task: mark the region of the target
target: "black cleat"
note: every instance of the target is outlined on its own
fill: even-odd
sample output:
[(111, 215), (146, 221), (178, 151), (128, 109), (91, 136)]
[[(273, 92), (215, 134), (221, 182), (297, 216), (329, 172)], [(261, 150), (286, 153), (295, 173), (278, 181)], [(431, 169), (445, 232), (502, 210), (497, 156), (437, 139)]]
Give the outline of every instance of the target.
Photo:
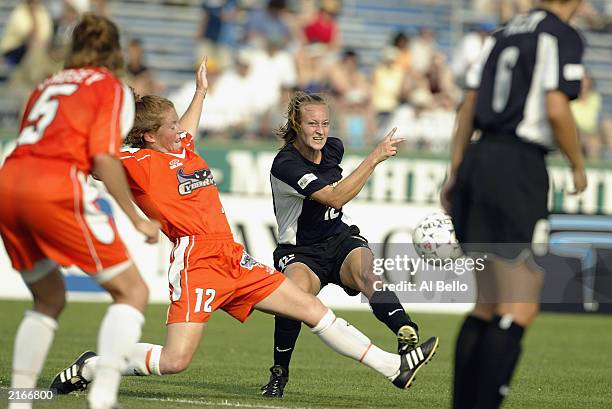
[(418, 327), (415, 323), (411, 322), (410, 324), (402, 326), (397, 332), (398, 346), (398, 354), (402, 355), (406, 353), (409, 349), (413, 348), (418, 344), (419, 338), (418, 331)]
[(262, 396), (273, 398), (283, 398), (284, 389), (288, 381), (288, 370), (280, 365), (275, 365), (270, 368), (271, 375), (268, 384), (261, 387)]
[(49, 388), (57, 390), (57, 394), (68, 394), (75, 391), (82, 391), (86, 389), (90, 381), (85, 380), (82, 376), (82, 369), (87, 360), (93, 357), (97, 356), (97, 354), (91, 351), (87, 351), (82, 354), (69, 366), (58, 373), (53, 380)]
[(417, 372), (422, 366), (428, 363), (435, 353), (439, 344), (439, 339), (436, 337), (431, 337), (420, 345), (414, 348), (407, 350), (406, 353), (400, 355), (401, 359), (400, 372), (398, 376), (392, 381), (395, 386), (404, 389), (409, 388), (414, 380)]

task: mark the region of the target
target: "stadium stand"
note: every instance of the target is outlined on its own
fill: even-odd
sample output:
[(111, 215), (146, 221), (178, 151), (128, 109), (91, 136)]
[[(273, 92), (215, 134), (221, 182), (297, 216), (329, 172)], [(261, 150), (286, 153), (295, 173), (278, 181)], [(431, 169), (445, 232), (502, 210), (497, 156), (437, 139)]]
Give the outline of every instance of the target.
[[(436, 47), (450, 60), (453, 49), (463, 34), (476, 23), (488, 17), (464, 6), (470, 1), (432, 0), (344, 0), (338, 20), (343, 40), (343, 47), (350, 47), (358, 53), (361, 69), (369, 74), (381, 59), (383, 48), (389, 44), (394, 33), (402, 31), (413, 37), (422, 28), (431, 29), (435, 34)], [(123, 39), (126, 43), (132, 38), (140, 39), (145, 52), (146, 64), (155, 72), (157, 79), (166, 84), (166, 94), (174, 92), (183, 84), (191, 80), (197, 45), (197, 32), (202, 13), (201, 0), (107, 0), (109, 14), (123, 29)], [(588, 46), (585, 57), (585, 61), (595, 80), (596, 90), (603, 95), (603, 112), (612, 112), (612, 31), (603, 29), (595, 30), (583, 30)], [(0, 128), (5, 130), (16, 127), (16, 119), (19, 105), (6, 86), (10, 68), (0, 60)], [(20, 0), (5, 0), (0, 3), (0, 32), (4, 30), (10, 12)], [(605, 11), (606, 0), (590, 1), (595, 10)], [(263, 0), (248, 3), (263, 5)]]

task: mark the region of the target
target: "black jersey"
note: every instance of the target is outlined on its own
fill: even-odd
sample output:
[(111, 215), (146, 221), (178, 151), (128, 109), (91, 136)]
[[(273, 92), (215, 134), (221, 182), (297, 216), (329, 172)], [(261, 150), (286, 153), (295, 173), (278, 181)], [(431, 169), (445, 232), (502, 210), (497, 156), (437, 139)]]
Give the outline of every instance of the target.
[(474, 65), (467, 75), (466, 82), (469, 88), (478, 89), (478, 94), (474, 124), (476, 129), (480, 129), (484, 134), (515, 135), (526, 141), (539, 144), (548, 149), (554, 149), (553, 135), (546, 113), (545, 96), (547, 91), (558, 90), (566, 94), (571, 100), (577, 98), (580, 91), (580, 84), (583, 74), (582, 57), (584, 48), (583, 41), (579, 33), (552, 13), (541, 9), (536, 9), (526, 14), (518, 15), (491, 35), (485, 42), (480, 63)]
[(278, 244), (307, 245), (322, 241), (326, 238), (344, 231), (350, 226), (350, 220), (341, 209), (335, 209), (310, 199), (310, 195), (329, 185), (333, 185), (342, 179), (342, 169), (339, 165), (343, 157), (344, 149), (341, 139), (329, 137), (322, 150), (322, 159), (320, 164), (316, 164), (303, 157), (292, 144), (285, 146), (276, 156), (272, 165), (270, 177), (275, 215), (277, 220), (278, 228)]

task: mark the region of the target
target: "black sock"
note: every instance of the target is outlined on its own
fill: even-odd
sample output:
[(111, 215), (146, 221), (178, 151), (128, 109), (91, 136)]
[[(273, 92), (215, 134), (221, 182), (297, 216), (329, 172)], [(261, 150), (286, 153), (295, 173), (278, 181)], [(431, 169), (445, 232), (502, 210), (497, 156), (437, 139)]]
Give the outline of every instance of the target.
[(476, 403), (477, 389), (477, 380), (479, 360), (479, 355), (482, 337), (490, 321), (483, 320), (470, 314), (465, 320), (460, 330), (456, 341), (453, 390), (453, 409), (472, 409)]
[(289, 365), (294, 348), (301, 329), (301, 323), (302, 322), (276, 316), (275, 319), (274, 346), (274, 365), (279, 365), (287, 369), (287, 375), (289, 370)]
[(511, 321), (511, 316), (495, 316), (485, 331), (482, 339), (479, 369), (477, 381), (478, 383), (477, 408), (487, 409), (499, 407), (507, 393), (510, 382), (521, 352), (521, 339), (524, 332), (524, 328)]
[(397, 296), (394, 292), (386, 290), (388, 291), (378, 291), (373, 293), (369, 300), (370, 305), (374, 314), (378, 320), (383, 322), (395, 335), (401, 327), (405, 325), (410, 325), (418, 331), (418, 326), (410, 320), (410, 318), (401, 305)]

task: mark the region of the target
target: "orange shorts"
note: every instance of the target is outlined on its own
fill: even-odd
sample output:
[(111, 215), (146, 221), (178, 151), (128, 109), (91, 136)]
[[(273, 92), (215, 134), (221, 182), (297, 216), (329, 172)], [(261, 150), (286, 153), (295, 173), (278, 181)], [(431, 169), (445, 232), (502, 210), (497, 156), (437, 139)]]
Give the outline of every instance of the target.
[(212, 312), (220, 308), (243, 323), (253, 310), (254, 306), (278, 288), (285, 278), (283, 274), (257, 262), (245, 252), (243, 246), (234, 242), (230, 234), (226, 239), (216, 240), (206, 240), (201, 236), (188, 236), (177, 238), (171, 256), (171, 263), (168, 274), (171, 303), (168, 310), (167, 324), (190, 322), (202, 323), (208, 321)]
[(56, 265), (75, 265), (102, 282), (125, 270), (131, 262), (127, 251), (119, 236), (111, 211), (110, 202), (100, 196), (98, 190), (86, 183), (86, 176), (70, 163), (33, 157), (22, 157), (8, 160), (0, 170), (0, 234), (14, 268), (25, 273), (43, 264), (51, 268)]

